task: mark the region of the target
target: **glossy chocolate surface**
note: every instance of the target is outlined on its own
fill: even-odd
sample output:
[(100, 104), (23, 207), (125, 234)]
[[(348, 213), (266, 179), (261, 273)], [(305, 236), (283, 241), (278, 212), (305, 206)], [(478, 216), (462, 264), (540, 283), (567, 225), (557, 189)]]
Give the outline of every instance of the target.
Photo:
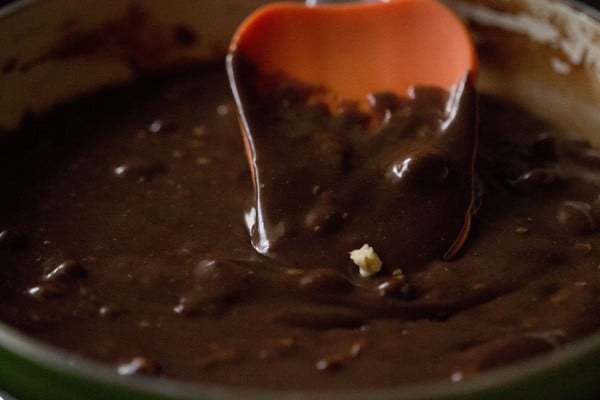
[[(599, 240), (596, 230), (599, 215), (600, 159), (599, 151), (497, 99), (480, 96), (480, 155), (481, 205), (474, 219), (472, 233), (462, 253), (452, 260), (433, 259), (398, 273), (396, 264), (368, 278), (361, 277), (349, 259), (345, 265), (294, 263), (293, 251), (300, 261), (309, 248), (292, 246), (285, 262), (258, 254), (251, 244), (243, 214), (253, 203), (252, 180), (226, 79), (220, 67), (143, 80), (135, 85), (105, 91), (56, 108), (42, 118), (27, 120), (22, 130), (0, 138), (0, 319), (42, 340), (114, 366), (116, 374), (141, 373), (231, 386), (296, 389), (317, 388), (387, 387), (434, 378), (457, 382), (484, 370), (556, 349), (599, 328), (600, 299)], [(326, 161), (336, 161), (335, 151), (327, 151)]]

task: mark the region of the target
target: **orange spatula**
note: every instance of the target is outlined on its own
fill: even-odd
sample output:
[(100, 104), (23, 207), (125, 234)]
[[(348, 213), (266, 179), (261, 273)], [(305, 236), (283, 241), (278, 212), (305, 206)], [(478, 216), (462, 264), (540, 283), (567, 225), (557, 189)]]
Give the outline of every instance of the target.
[[(473, 44), (466, 28), (448, 8), (435, 0), (391, 0), (362, 3), (352, 3), (321, 5), (313, 7), (300, 4), (280, 3), (264, 6), (248, 17), (237, 30), (231, 43), (227, 64), (228, 73), (238, 108), (256, 193), (256, 204), (250, 227), (253, 232), (253, 244), (261, 253), (269, 253), (273, 244), (282, 232), (276, 233), (277, 221), (268, 222), (271, 205), (261, 204), (261, 191), (266, 181), (265, 176), (274, 173), (273, 168), (261, 166), (257, 151), (263, 140), (256, 140), (255, 135), (265, 135), (264, 122), (256, 123), (256, 108), (249, 106), (247, 92), (257, 91), (238, 61), (243, 58), (245, 66), (249, 63), (262, 76), (284, 76), (291, 80), (325, 88), (335, 98), (363, 102), (369, 93), (392, 92), (405, 96), (415, 86), (436, 87), (451, 91), (462, 85), (473, 83), (476, 72), (476, 57)], [(473, 163), (476, 143), (474, 124), (464, 126), (470, 131), (464, 133), (464, 148), (457, 152), (450, 150), (463, 166), (465, 190), (469, 191), (460, 207), (449, 208), (448, 213), (459, 213), (459, 225), (454, 230), (438, 231), (434, 225), (417, 234), (426, 242), (432, 239), (446, 246), (440, 257), (452, 257), (460, 248), (468, 235), (473, 205)], [(458, 95), (456, 91), (447, 105), (450, 114), (456, 110)], [(390, 257), (409, 254), (410, 248), (405, 251), (390, 251)], [(452, 232), (453, 238), (443, 237)], [(277, 205), (279, 210), (287, 205)]]

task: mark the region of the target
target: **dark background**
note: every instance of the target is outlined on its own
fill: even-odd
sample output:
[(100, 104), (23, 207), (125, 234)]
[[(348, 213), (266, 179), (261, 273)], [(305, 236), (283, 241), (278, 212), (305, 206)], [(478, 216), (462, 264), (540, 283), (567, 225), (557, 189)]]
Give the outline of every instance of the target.
[[(587, 4), (596, 8), (600, 9), (600, 0), (580, 0), (580, 2)], [(14, 0), (0, 0), (0, 6), (7, 4), (12, 2)]]
[(581, 2), (589, 5), (598, 9), (600, 9), (600, 0), (584, 0)]

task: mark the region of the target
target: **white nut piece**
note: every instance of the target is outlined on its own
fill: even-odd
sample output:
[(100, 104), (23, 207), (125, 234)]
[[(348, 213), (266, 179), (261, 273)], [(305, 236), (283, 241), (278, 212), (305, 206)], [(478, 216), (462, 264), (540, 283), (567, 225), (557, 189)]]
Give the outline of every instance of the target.
[(350, 252), (350, 258), (359, 268), (359, 272), (362, 277), (368, 277), (373, 275), (380, 271), (382, 266), (382, 261), (372, 247), (365, 243), (360, 249), (356, 249)]

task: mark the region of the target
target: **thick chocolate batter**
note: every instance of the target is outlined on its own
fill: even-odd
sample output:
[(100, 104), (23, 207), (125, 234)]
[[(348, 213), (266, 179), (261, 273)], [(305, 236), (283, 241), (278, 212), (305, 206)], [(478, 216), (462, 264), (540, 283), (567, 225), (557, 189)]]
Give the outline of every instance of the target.
[(452, 261), (432, 261), (403, 273), (385, 270), (368, 278), (360, 277), (348, 259), (347, 268), (297, 265), (258, 255), (250, 243), (242, 212), (252, 203), (252, 182), (225, 77), (218, 68), (153, 78), (128, 87), (109, 90), (58, 108), (41, 118), (28, 120), (22, 130), (0, 138), (0, 319), (39, 339), (115, 366), (119, 374), (141, 373), (236, 386), (274, 388), (336, 388), (389, 386), (435, 378), (459, 381), (477, 372), (553, 349), (598, 329), (600, 308), (600, 240), (596, 233), (600, 182), (600, 153), (585, 142), (570, 138), (508, 104), (483, 96), (480, 103), (480, 171), (484, 197), (463, 255)]
[(237, 93), (243, 110), (242, 117), (255, 190), (254, 203), (246, 216), (253, 244), (259, 252), (302, 267), (320, 265), (345, 270), (348, 263), (348, 253), (364, 244), (373, 246), (390, 273), (392, 267), (413, 270), (433, 259), (450, 258), (458, 252), (468, 234), (474, 201), (474, 164), (476, 140), (475, 116), (476, 94), (467, 76), (451, 92), (431, 87), (414, 87), (410, 96), (401, 97), (391, 92), (367, 94), (368, 104), (361, 104), (360, 99), (338, 99), (325, 88), (301, 84), (278, 74), (263, 74), (239, 52), (229, 54), (228, 66), (233, 73)]

